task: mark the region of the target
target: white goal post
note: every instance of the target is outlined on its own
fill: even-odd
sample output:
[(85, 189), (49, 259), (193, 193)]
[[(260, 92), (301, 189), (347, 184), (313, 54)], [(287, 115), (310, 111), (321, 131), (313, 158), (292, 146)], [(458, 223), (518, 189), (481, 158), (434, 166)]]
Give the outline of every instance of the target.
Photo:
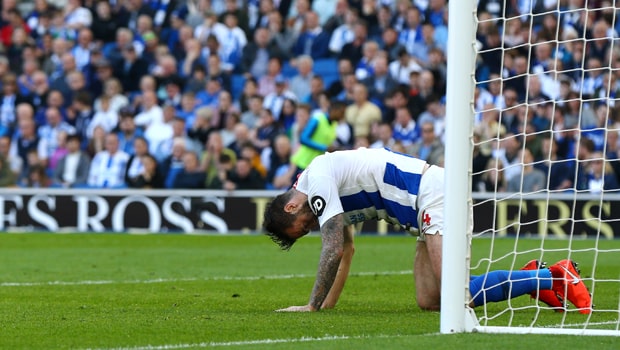
[[(531, 1), (547, 6), (520, 13), (521, 30), (530, 28), (529, 39), (520, 33), (521, 42), (503, 42), (508, 37), (515, 38), (509, 27), (506, 10), (496, 18), (481, 18), (477, 11), (479, 0), (449, 1), (449, 19), (445, 141), (445, 228), (443, 244), (440, 333), (476, 332), (526, 334), (554, 334), (620, 336), (620, 271), (612, 275), (598, 266), (614, 260), (620, 265), (620, 244), (612, 244), (615, 235), (612, 228), (620, 226), (620, 192), (603, 187), (607, 180), (589, 179), (585, 189), (579, 186), (580, 176), (594, 168), (594, 163), (601, 163), (603, 176), (611, 161), (607, 158), (608, 138), (615, 140), (620, 130), (620, 78), (620, 42), (613, 30), (620, 18), (620, 7), (613, 1), (598, 1), (596, 8), (588, 7), (588, 1)], [(519, 270), (530, 258), (553, 264), (555, 258), (587, 261), (582, 267), (581, 277), (591, 293), (594, 306), (592, 313), (582, 314), (570, 307), (564, 312), (556, 312), (538, 300), (527, 295), (501, 302), (470, 308), (469, 274), (482, 274), (494, 270)], [(502, 50), (499, 75), (491, 78), (477, 71), (480, 54), (491, 51), (477, 40), (477, 29), (482, 25), (498, 28), (501, 42), (496, 50)], [(480, 90), (497, 80), (502, 81), (499, 95), (503, 97), (505, 83), (514, 77), (525, 81), (525, 97), (515, 106), (478, 104)], [(575, 170), (570, 173), (571, 187), (561, 190), (550, 189), (557, 174), (552, 171), (553, 163), (563, 163), (555, 155), (554, 143), (568, 134), (573, 139), (571, 160)], [(594, 45), (607, 39), (611, 46), (607, 59), (600, 60), (601, 66), (590, 66), (586, 51), (587, 45)], [(505, 75), (509, 58), (505, 53), (516, 45), (525, 56), (528, 70)], [(529, 188), (524, 173), (539, 163), (548, 164), (544, 188)], [(494, 215), (481, 228), (470, 221), (470, 210), (478, 205), (492, 206)], [(574, 60), (579, 64), (565, 68), (559, 58), (561, 46), (583, 45), (580, 57), (576, 50)], [(515, 164), (504, 164), (501, 157), (506, 139), (518, 139), (518, 156)], [(484, 146), (489, 153), (490, 168), (475, 171), (472, 167), (472, 153)], [(502, 129), (502, 120), (511, 110), (519, 112), (523, 126), (517, 133)], [(558, 95), (543, 101), (530, 98), (535, 80), (545, 79), (546, 88)], [(534, 40), (534, 31), (545, 25), (544, 18), (558, 17), (555, 33), (547, 27), (547, 35), (556, 35), (546, 41)], [(480, 175), (495, 182), (494, 188), (483, 194), (472, 192), (472, 177)], [(550, 67), (532, 69), (541, 46), (551, 47)], [(587, 130), (601, 138), (602, 150), (581, 154), (581, 148), (589, 148)], [(562, 28), (562, 16), (575, 20), (581, 19), (584, 30), (567, 33)], [(539, 113), (549, 118), (548, 130), (537, 130), (526, 127)], [(534, 139), (539, 141), (548, 138), (548, 147), (541, 146), (540, 157), (534, 159), (526, 156)], [(605, 12), (612, 22), (601, 34), (591, 22), (601, 13)], [(518, 191), (511, 191), (502, 180), (512, 166), (520, 169), (510, 186), (518, 185)], [(576, 122), (569, 124), (562, 114), (569, 102), (576, 105)], [(498, 123), (495, 128), (484, 127), (490, 121), (484, 116), (489, 111)], [(477, 239), (490, 251), (481, 252), (471, 249), (470, 243), (476, 246)], [(591, 116), (601, 124), (585, 127), (587, 116)], [(591, 91), (593, 82), (589, 77), (599, 76), (597, 89)], [(512, 251), (501, 251), (499, 244), (512, 246)], [(562, 87), (566, 74), (575, 78)], [(507, 211), (515, 212), (509, 221), (505, 219)], [(582, 8), (567, 7), (581, 2)], [(568, 98), (563, 88), (574, 93)], [(511, 0), (503, 0), (505, 9)], [(480, 131), (489, 133), (480, 139)]]

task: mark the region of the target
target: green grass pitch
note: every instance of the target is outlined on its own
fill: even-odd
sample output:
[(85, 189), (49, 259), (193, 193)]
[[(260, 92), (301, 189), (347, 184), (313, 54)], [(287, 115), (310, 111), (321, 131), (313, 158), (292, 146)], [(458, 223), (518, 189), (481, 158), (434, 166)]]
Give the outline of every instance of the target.
[[(290, 252), (281, 252), (267, 237), (259, 235), (222, 236), (94, 234), (1, 234), (0, 239), (0, 349), (182, 349), (215, 347), (229, 349), (490, 349), (616, 349), (620, 347), (620, 339), (615, 337), (467, 334), (439, 335), (439, 313), (422, 311), (417, 308), (411, 271), (414, 254), (415, 238), (402, 236), (360, 236), (356, 238), (356, 252), (350, 277), (336, 309), (309, 314), (275, 314), (274, 309), (306, 303), (313, 283), (320, 249), (320, 240), (316, 235), (299, 240)], [(574, 324), (582, 323), (589, 317), (573, 313), (561, 314), (542, 309), (537, 322), (541, 325), (552, 325), (563, 321)], [(618, 309), (618, 284), (602, 284), (596, 295), (597, 307)], [(616, 255), (600, 254), (597, 263), (597, 276), (617, 279), (620, 263)], [(532, 319), (532, 309), (515, 311), (513, 324), (528, 326)], [(488, 255), (490, 240), (474, 241), (474, 251), (477, 258)], [(494, 242), (493, 252), (512, 251), (515, 240), (504, 239)], [(580, 256), (582, 271), (591, 271), (593, 254), (585, 250)], [(590, 321), (615, 321), (619, 315), (595, 314)], [(599, 249), (619, 249), (620, 241), (599, 242)], [(533, 305), (528, 297), (513, 298), (513, 305)], [(539, 241), (523, 240), (520, 248), (537, 247)], [(496, 312), (504, 308), (504, 302), (490, 305), (489, 311)], [(563, 253), (551, 251), (545, 260), (550, 261)], [(592, 246), (592, 241), (575, 241), (574, 245)], [(518, 258), (520, 264), (530, 258), (527, 254)]]

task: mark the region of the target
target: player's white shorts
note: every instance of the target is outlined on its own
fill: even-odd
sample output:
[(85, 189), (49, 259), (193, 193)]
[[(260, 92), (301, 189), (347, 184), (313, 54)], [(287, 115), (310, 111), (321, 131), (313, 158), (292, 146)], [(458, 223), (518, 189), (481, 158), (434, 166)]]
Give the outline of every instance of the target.
[(417, 201), (418, 211), (418, 225), (420, 234), (418, 240), (424, 240), (425, 234), (442, 234), (444, 223), (443, 211), (444, 203), (444, 169), (437, 166), (430, 166), (424, 173), (421, 179)]
[[(417, 239), (424, 242), (425, 235), (443, 234), (444, 226), (444, 181), (445, 169), (437, 166), (430, 166), (424, 173), (421, 179), (418, 197), (418, 205), (419, 211), (418, 218), (419, 230), (420, 234)], [(469, 205), (469, 215), (470, 231), (473, 224), (473, 210), (471, 205)]]

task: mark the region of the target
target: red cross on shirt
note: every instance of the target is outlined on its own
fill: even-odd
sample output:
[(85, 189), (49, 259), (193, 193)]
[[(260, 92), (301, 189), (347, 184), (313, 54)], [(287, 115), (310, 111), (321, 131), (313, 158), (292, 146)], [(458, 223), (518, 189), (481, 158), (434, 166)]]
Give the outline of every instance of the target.
[(431, 221), (431, 218), (429, 214), (427, 213), (424, 214), (423, 222), (426, 226), (430, 225)]

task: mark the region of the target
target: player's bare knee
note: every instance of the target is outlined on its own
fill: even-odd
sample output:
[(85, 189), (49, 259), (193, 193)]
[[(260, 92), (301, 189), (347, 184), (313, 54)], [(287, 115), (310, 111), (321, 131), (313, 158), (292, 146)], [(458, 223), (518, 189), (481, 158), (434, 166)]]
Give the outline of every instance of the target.
[(420, 309), (427, 311), (439, 311), (440, 307), (440, 300), (436, 298), (430, 297), (429, 296), (424, 294), (425, 293), (416, 293), (416, 301)]

